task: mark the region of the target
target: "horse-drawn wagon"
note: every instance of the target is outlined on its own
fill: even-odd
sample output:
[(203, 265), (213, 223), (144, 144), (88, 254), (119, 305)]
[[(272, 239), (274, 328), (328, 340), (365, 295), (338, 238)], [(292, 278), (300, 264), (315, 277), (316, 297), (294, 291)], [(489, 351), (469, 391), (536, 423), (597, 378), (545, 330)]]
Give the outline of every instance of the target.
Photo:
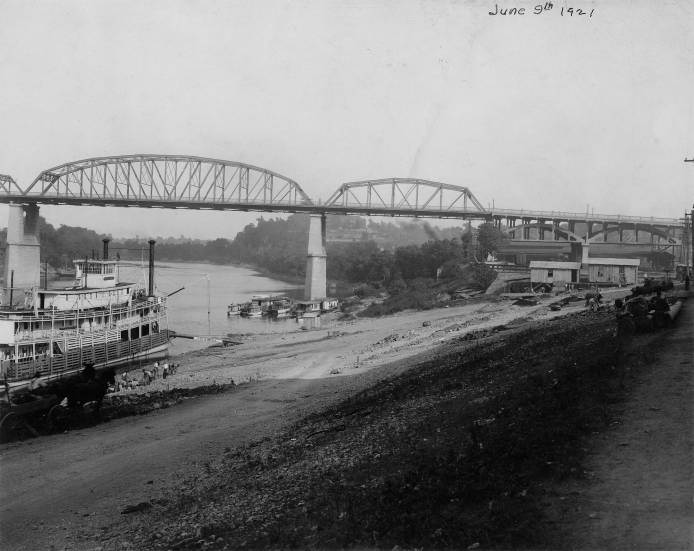
[(0, 404), (0, 442), (6, 442), (26, 435), (37, 436), (42, 432), (51, 432), (62, 429), (67, 419), (68, 413), (67, 409), (61, 405), (62, 398), (55, 394), (37, 395), (28, 393), (17, 396), (11, 396), (6, 392), (6, 397)]
[(96, 372), (92, 365), (87, 364), (81, 375), (58, 380), (38, 388), (27, 388), (11, 393), (7, 384), (0, 405), (0, 441), (4, 442), (25, 436), (38, 436), (42, 433), (48, 433), (66, 430), (82, 414), (84, 406), (90, 404), (93, 415), (98, 419), (100, 415), (100, 408), (109, 386), (115, 379), (115, 371), (111, 368)]

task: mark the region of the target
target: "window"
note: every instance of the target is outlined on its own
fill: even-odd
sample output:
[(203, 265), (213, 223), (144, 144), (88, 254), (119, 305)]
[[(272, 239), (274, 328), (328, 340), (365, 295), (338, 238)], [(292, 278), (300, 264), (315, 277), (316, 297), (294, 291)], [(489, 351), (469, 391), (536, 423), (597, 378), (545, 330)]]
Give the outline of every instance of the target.
[(146, 325), (142, 325), (141, 330), (141, 336), (144, 337), (148, 335), (149, 335), (149, 324), (144, 324)]
[(553, 269), (548, 269), (547, 272), (547, 277), (553, 277)]
[(121, 330), (121, 341), (125, 342), (126, 341), (128, 340), (128, 332), (127, 330), (123, 330), (122, 332)]
[(139, 327), (135, 327), (130, 330), (130, 334), (131, 340), (133, 340), (139, 338)]

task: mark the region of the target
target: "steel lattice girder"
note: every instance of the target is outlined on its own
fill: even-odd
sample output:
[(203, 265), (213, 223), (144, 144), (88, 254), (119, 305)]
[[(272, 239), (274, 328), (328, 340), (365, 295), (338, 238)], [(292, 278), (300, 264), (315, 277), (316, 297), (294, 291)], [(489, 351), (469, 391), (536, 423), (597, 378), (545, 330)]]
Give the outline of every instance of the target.
[(484, 213), (488, 212), (468, 189), (464, 187), (419, 179), (403, 178), (384, 179), (345, 183), (327, 200), (324, 206), (384, 209), (396, 211), (432, 211), (444, 213), (451, 212), (463, 212)]
[(312, 201), (296, 182), (272, 171), (246, 164), (236, 162), (189, 156), (161, 155), (133, 155), (129, 156), (100, 157), (68, 163), (43, 171), (23, 193), (26, 197), (47, 198), (84, 199), (107, 202), (112, 201), (172, 203), (194, 203), (214, 205), (235, 204), (290, 206), (295, 205), (311, 205)]
[(0, 174), (0, 192), (8, 193), (9, 194), (22, 193), (22, 191), (11, 176), (3, 174)]

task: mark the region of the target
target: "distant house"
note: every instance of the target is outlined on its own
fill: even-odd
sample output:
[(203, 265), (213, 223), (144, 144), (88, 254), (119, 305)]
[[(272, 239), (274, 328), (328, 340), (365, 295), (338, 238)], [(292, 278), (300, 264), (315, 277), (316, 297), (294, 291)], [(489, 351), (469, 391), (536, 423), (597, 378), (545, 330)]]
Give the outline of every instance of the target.
[(336, 298), (329, 297), (321, 300), (321, 311), (326, 312), (337, 309), (339, 306), (339, 300)]
[(531, 283), (548, 283), (552, 284), (563, 283), (578, 283), (579, 279), (579, 273), (581, 266), (580, 262), (542, 261), (530, 261)]
[(321, 308), (322, 299), (318, 299), (314, 300), (305, 300), (295, 301), (294, 306), (295, 310), (298, 315), (302, 315), (306, 313), (316, 313), (320, 314)]
[(640, 259), (610, 258), (596, 258), (590, 257), (583, 267), (587, 267), (588, 275), (588, 279), (589, 283), (620, 285), (629, 285), (636, 284), (638, 280), (638, 268), (640, 263)]

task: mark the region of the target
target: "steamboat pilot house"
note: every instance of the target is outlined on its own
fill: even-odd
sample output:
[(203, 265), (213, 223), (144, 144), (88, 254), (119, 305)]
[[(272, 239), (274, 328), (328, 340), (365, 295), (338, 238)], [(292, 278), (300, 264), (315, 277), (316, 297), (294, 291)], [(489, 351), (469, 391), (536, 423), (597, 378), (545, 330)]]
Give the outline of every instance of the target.
[(23, 305), (4, 308), (0, 313), (0, 378), (11, 387), (24, 386), (38, 371), (43, 379), (54, 379), (66, 374), (79, 372), (85, 363), (90, 362), (97, 368), (121, 365), (138, 359), (149, 360), (165, 356), (169, 340), (165, 298), (150, 296), (134, 284), (118, 281), (118, 265), (117, 261), (84, 259), (75, 262), (76, 278), (73, 287), (26, 291)]

